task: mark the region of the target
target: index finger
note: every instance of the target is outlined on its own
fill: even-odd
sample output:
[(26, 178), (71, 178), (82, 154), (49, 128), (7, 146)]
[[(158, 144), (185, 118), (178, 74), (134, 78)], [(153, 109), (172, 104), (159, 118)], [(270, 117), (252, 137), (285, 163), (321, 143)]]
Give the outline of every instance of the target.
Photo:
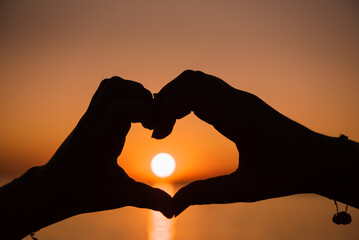
[(163, 215), (170, 219), (173, 217), (173, 213), (172, 198), (169, 194), (162, 190), (157, 188), (154, 188), (146, 184), (139, 182), (133, 181), (131, 185), (128, 190), (127, 196), (124, 197), (127, 199), (129, 205), (135, 207), (151, 209), (156, 211), (160, 211)]
[(210, 89), (204, 88), (198, 84), (192, 83), (169, 96), (160, 103), (155, 103), (155, 108), (157, 111), (157, 119), (155, 125), (154, 131), (152, 136), (157, 139), (161, 139), (169, 135), (172, 130), (176, 120), (188, 115), (192, 111), (199, 118), (215, 127), (218, 131), (228, 138), (233, 140), (235, 136), (234, 136), (231, 122), (236, 120), (232, 115), (237, 113), (237, 109), (233, 109), (233, 104), (226, 98)]
[(222, 80), (214, 76), (202, 72), (200, 71), (186, 70), (183, 72), (173, 80), (163, 87), (157, 95), (156, 93), (156, 101), (160, 102), (179, 91), (185, 88), (189, 85), (193, 84), (197, 84), (205, 88), (211, 89), (213, 91), (219, 94), (226, 96), (230, 98), (235, 98), (239, 91), (242, 92), (232, 87)]

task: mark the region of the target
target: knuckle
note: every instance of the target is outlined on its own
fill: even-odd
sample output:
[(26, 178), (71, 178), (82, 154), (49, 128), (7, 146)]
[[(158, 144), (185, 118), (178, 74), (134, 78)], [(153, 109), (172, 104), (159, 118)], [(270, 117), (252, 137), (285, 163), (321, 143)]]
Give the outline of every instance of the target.
[(180, 75), (182, 79), (191, 79), (195, 80), (195, 78), (197, 74), (197, 72), (193, 70), (187, 70), (183, 71)]
[(103, 80), (102, 80), (100, 84), (100, 86), (104, 86), (108, 84), (110, 80), (111, 79), (107, 78)]
[(115, 81), (122, 80), (124, 79), (118, 76), (114, 76), (110, 78), (112, 79), (110, 80), (117, 80)]
[(194, 70), (188, 69), (184, 71), (183, 70), (182, 74), (193, 74), (196, 72)]
[(102, 80), (101, 84), (104, 88), (106, 92), (116, 92), (125, 87), (125, 89), (127, 85), (128, 86), (127, 82), (132, 82), (130, 81), (125, 80), (122, 78), (117, 76), (113, 76), (113, 77)]
[(136, 88), (142, 88), (140, 89), (144, 88), (143, 84), (140, 83), (135, 81), (127, 80), (124, 82), (127, 83), (129, 85), (131, 85)]
[(118, 85), (119, 81), (120, 82), (125, 80), (123, 79), (122, 78), (117, 76), (112, 76), (114, 77), (108, 78), (103, 80), (102, 83), (107, 86), (111, 86), (112, 87)]
[(103, 81), (102, 79), (100, 86), (107, 88), (113, 88), (113, 86), (117, 85), (119, 80), (124, 80), (121, 78), (116, 76), (112, 76), (114, 77), (104, 79)]

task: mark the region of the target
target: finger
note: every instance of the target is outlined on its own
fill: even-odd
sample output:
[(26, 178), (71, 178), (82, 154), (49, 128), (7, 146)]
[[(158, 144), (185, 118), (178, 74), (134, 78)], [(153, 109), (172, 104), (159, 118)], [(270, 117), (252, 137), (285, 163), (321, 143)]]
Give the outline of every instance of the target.
[[(107, 113), (111, 108), (114, 103), (119, 99), (137, 100), (146, 102), (152, 104), (152, 93), (144, 88), (142, 84), (132, 81), (123, 79), (119, 77), (113, 77), (110, 79), (106, 79), (102, 81), (92, 100), (88, 109), (84, 116), (85, 119), (90, 128), (92, 128), (102, 123), (106, 117)], [(147, 128), (153, 129), (153, 125), (146, 125)]]
[(172, 131), (176, 122), (176, 118), (166, 116), (163, 114), (162, 113), (160, 117), (157, 116), (157, 121), (156, 119), (154, 130), (151, 137), (157, 139), (162, 139), (169, 135)]
[(100, 129), (100, 133), (99, 140), (103, 150), (108, 157), (115, 158), (121, 153), (126, 136), (129, 130), (132, 123), (141, 122), (145, 126), (153, 125), (153, 117), (154, 119), (153, 106), (146, 102), (135, 100), (119, 99), (112, 107)]
[(91, 101), (89, 108), (96, 107), (98, 105), (102, 105), (110, 102), (110, 103), (119, 98), (126, 99), (133, 99), (140, 100), (148, 102), (152, 102), (152, 93), (148, 90), (141, 84), (137, 82), (120, 78), (120, 77), (115, 76), (111, 78), (103, 80), (100, 84), (98, 89), (94, 95)]
[(159, 93), (155, 94), (156, 100), (160, 102), (167, 98), (178, 91), (178, 90), (182, 89), (191, 84), (196, 82), (198, 80), (199, 76), (199, 72), (191, 70), (186, 70), (183, 72), (173, 80), (167, 84), (161, 89)]
[(187, 208), (192, 205), (212, 204), (217, 203), (232, 203), (241, 201), (242, 202), (251, 202), (256, 199), (255, 192), (258, 189), (253, 189), (253, 184), (243, 177), (237, 176), (233, 174), (193, 182), (182, 188), (175, 194), (173, 198), (174, 210), (174, 215), (177, 216)]
[(105, 85), (108, 82), (104, 80), (102, 80), (98, 88), (92, 98), (87, 111), (91, 111), (89, 110), (92, 109), (97, 103), (100, 97), (101, 96), (102, 96)]
[(210, 89), (229, 98), (236, 97), (237, 93), (242, 91), (236, 89), (232, 87), (222, 80), (214, 76), (206, 74), (200, 71), (186, 70), (165, 86), (161, 89), (157, 96), (158, 101), (161, 101), (174, 94), (181, 89), (185, 88), (189, 85), (194, 83), (199, 85), (205, 88)]
[(128, 205), (143, 208), (151, 209), (156, 211), (160, 211), (162, 214), (168, 218), (173, 218), (172, 201), (172, 197), (168, 194), (162, 190), (157, 188), (154, 188), (143, 183), (133, 181), (128, 190), (128, 194), (126, 198), (128, 202)]
[(179, 119), (187, 115), (192, 111), (198, 117), (202, 120), (212, 125), (223, 134), (232, 140), (233, 130), (229, 129), (229, 122), (234, 120), (233, 115), (235, 115), (238, 109), (231, 101), (224, 97), (209, 89), (201, 87), (199, 84), (193, 83), (184, 88), (179, 90), (159, 103), (155, 101), (155, 107), (157, 111), (157, 116), (156, 125), (153, 133), (153, 137), (160, 139), (168, 136), (171, 132), (176, 119)]

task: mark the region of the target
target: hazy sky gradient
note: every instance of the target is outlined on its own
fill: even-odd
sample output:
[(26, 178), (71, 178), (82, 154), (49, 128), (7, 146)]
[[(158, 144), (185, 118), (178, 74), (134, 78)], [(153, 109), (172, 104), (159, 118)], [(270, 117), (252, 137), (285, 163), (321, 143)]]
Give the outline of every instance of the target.
[[(292, 1), (221, 1), (217, 0), (195, 1), (136, 0), (128, 1), (1, 1), (0, 8), (0, 176), (20, 174), (31, 166), (46, 163), (79, 120), (102, 79), (116, 75), (140, 82), (152, 92), (157, 92), (169, 81), (186, 69), (200, 70), (218, 76), (237, 88), (254, 93), (283, 114), (316, 131), (333, 136), (345, 133), (352, 139), (359, 140), (359, 11), (358, 5), (353, 1), (338, 0)], [(119, 162), (131, 175), (140, 180), (151, 180), (149, 161), (157, 152), (167, 151), (176, 158), (178, 165), (173, 180), (209, 177), (234, 170), (237, 164), (238, 154), (233, 143), (227, 140), (210, 127), (192, 116), (180, 121), (176, 126), (173, 135), (162, 141), (150, 140), (150, 132), (136, 125), (131, 131)]]

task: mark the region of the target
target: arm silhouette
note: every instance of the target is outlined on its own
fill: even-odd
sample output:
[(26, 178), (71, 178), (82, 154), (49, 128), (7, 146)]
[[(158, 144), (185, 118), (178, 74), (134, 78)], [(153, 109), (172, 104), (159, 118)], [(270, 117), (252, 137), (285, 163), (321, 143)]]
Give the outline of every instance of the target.
[(135, 181), (129, 177), (121, 167), (117, 165), (117, 158), (120, 154), (132, 122), (141, 122), (145, 128), (153, 129), (153, 103), (152, 94), (139, 83), (123, 79), (118, 76), (102, 81), (92, 100), (88, 109), (72, 132), (62, 144), (48, 163), (43, 166), (32, 168), (23, 175), (0, 189), (0, 203), (1, 213), (0, 220), (0, 236), (9, 239), (19, 239), (46, 226), (78, 214), (118, 208), (125, 206), (133, 206), (161, 211), (166, 217), (172, 217), (172, 212), (170, 208), (172, 198), (163, 191)]
[[(196, 71), (187, 70), (165, 86), (155, 97), (155, 103), (158, 113), (158, 121), (152, 136), (158, 139), (162, 139), (170, 134), (177, 119), (184, 117), (192, 111), (198, 118), (210, 124), (223, 135), (236, 144), (240, 156), (237, 170), (231, 174), (193, 182), (179, 190), (174, 197), (174, 215), (178, 215), (191, 205), (218, 203), (250, 202), (301, 193), (314, 193), (346, 203), (357, 208), (359, 207), (359, 193), (358, 161), (353, 161), (353, 167), (350, 163), (350, 158), (346, 157), (347, 151), (346, 146), (339, 139), (322, 135), (312, 131), (279, 113), (255, 95), (233, 88), (219, 78)], [(357, 142), (349, 141), (351, 156), (359, 156), (359, 147)], [(350, 194), (348, 189), (350, 170), (353, 170)]]

